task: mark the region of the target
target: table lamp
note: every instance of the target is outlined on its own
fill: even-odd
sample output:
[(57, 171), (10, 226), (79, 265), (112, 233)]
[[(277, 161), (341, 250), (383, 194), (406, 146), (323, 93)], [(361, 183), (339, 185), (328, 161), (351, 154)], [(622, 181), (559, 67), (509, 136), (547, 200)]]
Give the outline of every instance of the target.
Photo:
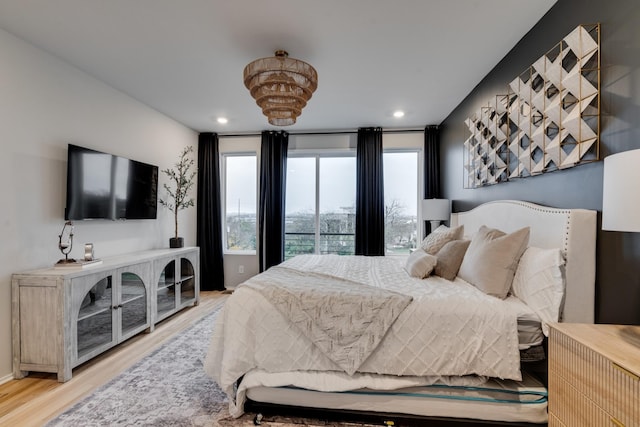
[(640, 191), (636, 186), (640, 180), (640, 149), (636, 149), (618, 153), (608, 156), (604, 159), (603, 188), (602, 219), (602, 230), (630, 232), (640, 232)]
[(431, 225), (431, 231), (435, 230), (440, 225), (441, 221), (449, 220), (450, 216), (451, 208), (450, 200), (446, 199), (434, 199), (424, 199), (422, 202), (422, 216), (423, 220), (429, 221)]

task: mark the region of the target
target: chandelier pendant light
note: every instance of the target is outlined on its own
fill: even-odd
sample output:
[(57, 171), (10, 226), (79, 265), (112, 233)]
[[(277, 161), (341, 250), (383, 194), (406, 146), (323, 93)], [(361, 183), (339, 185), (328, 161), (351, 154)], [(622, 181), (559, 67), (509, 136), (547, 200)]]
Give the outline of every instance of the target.
[(287, 126), (295, 124), (297, 118), (301, 113), (317, 87), (317, 72), (309, 63), (288, 57), (288, 53), (283, 50), (277, 50), (274, 57), (261, 58), (250, 63), (244, 68), (244, 84), (248, 89), (270, 124), (277, 126)]

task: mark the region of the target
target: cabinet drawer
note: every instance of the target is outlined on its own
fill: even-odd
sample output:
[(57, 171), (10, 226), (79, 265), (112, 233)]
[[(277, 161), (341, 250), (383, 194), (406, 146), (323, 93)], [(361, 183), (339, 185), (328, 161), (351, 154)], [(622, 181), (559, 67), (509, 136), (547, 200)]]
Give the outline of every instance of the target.
[(571, 427), (582, 427), (586, 426), (601, 427), (609, 427), (636, 426), (639, 424), (629, 423), (623, 423), (621, 419), (615, 417), (608, 413), (598, 406), (590, 399), (567, 382), (561, 377), (555, 373), (550, 373), (549, 380), (549, 412), (555, 417), (557, 422), (555, 424), (551, 422), (552, 417), (550, 417), (550, 425), (555, 425)]
[[(634, 373), (627, 371), (600, 354), (565, 335), (552, 329), (552, 337), (549, 351), (550, 389), (553, 389), (552, 383), (560, 387), (570, 388), (583, 395), (606, 413), (610, 414), (626, 426), (640, 426), (640, 378)], [(550, 408), (558, 408), (556, 400), (561, 401), (568, 398), (561, 392), (550, 396)], [(565, 401), (562, 405), (575, 406), (569, 410), (584, 411), (574, 404)], [(582, 425), (592, 425), (593, 418), (590, 418), (590, 423)], [(607, 421), (607, 426), (616, 424)], [(569, 387), (565, 382), (571, 383)], [(566, 420), (563, 416), (560, 420)]]

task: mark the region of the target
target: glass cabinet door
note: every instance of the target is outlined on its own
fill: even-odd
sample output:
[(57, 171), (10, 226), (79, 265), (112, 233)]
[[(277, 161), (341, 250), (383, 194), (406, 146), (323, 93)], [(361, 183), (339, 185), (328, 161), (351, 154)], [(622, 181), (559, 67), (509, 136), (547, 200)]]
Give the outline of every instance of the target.
[(136, 274), (132, 272), (122, 272), (121, 275), (121, 322), (122, 334), (125, 335), (147, 324), (147, 295), (145, 286), (143, 280)]
[(194, 268), (192, 264), (189, 259), (185, 258), (181, 258), (180, 261), (181, 265), (180, 290), (180, 303), (181, 305), (191, 301), (195, 298), (195, 283)]
[(176, 279), (175, 275), (176, 271), (176, 261), (170, 261), (165, 267), (162, 272), (159, 280), (157, 284), (157, 316), (160, 317), (164, 314), (175, 310), (176, 306), (175, 287), (176, 289)]
[(108, 276), (98, 281), (87, 293), (83, 299), (79, 311), (77, 325), (77, 340), (78, 358), (103, 345), (111, 342), (113, 338), (113, 321), (112, 308), (113, 304), (112, 280), (112, 276)]

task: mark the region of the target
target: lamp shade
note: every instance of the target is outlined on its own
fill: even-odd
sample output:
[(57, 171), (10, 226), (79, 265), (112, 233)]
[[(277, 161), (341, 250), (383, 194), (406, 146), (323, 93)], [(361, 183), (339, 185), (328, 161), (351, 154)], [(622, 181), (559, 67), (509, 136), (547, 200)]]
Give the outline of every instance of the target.
[(451, 210), (450, 207), (450, 200), (446, 199), (424, 199), (422, 202), (422, 216), (423, 220), (432, 221), (444, 221), (449, 220)]
[(602, 230), (640, 232), (640, 191), (637, 186), (640, 181), (640, 148), (607, 156), (604, 160), (602, 223)]

